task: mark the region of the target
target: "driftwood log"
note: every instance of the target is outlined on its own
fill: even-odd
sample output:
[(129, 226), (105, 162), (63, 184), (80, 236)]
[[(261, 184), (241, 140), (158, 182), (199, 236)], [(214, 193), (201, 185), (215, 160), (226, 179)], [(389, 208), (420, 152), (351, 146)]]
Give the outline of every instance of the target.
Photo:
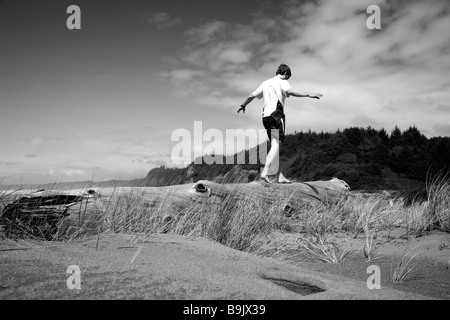
[(289, 184), (268, 184), (263, 182), (259, 182), (232, 184), (220, 184), (209, 181), (198, 181), (197, 183), (175, 186), (142, 188), (142, 195), (146, 201), (162, 204), (168, 214), (176, 212), (190, 205), (194, 202), (211, 201), (222, 201), (227, 198), (232, 197), (236, 200), (246, 198), (259, 199), (268, 204), (279, 202), (285, 203), (287, 207), (294, 208), (302, 203), (314, 201), (328, 202), (336, 200), (340, 198), (350, 189), (344, 181), (335, 178), (331, 180), (325, 181), (301, 182)]
[[(226, 201), (237, 201), (242, 200), (259, 201), (259, 205), (267, 208), (274, 204), (281, 206), (286, 215), (291, 215), (306, 203), (317, 202), (333, 202), (347, 194), (350, 188), (344, 181), (334, 178), (327, 181), (300, 182), (289, 184), (269, 184), (262, 182), (227, 184), (221, 184), (208, 181), (199, 181), (195, 183), (163, 187), (145, 187), (106, 189), (100, 191), (102, 196), (96, 199), (86, 207), (97, 206), (97, 210), (90, 210), (98, 212), (98, 206), (103, 210), (110, 211), (117, 203), (115, 199), (119, 196), (134, 197), (150, 210), (156, 209), (170, 220), (175, 218), (187, 208), (195, 208), (195, 204), (212, 203), (220, 204)], [(133, 199), (123, 200), (132, 204)]]
[(48, 240), (52, 240), (57, 232), (62, 221), (71, 214), (70, 208), (86, 199), (96, 196), (96, 191), (92, 190), (85, 190), (77, 194), (66, 193), (55, 191), (42, 189), (35, 192), (29, 193), (20, 192), (16, 193), (12, 193), (8, 196), (13, 199), (4, 208), (0, 214), (0, 230), (8, 237), (34, 237)]
[[(303, 204), (318, 201), (325, 202), (336, 201), (346, 194), (350, 188), (343, 180), (334, 178), (327, 181), (298, 182), (290, 184), (269, 184), (262, 182), (231, 184), (221, 184), (208, 181), (200, 181), (191, 184), (163, 187), (145, 187), (92, 189), (76, 190), (68, 192), (42, 191), (23, 196), (4, 209), (0, 221), (8, 221), (9, 230), (16, 222), (21, 222), (21, 226), (41, 221), (51, 225), (46, 233), (46, 239), (59, 229), (55, 226), (67, 216), (69, 221), (75, 222), (80, 219), (81, 213), (102, 211), (113, 202), (114, 197), (136, 195), (140, 197), (148, 207), (156, 207), (168, 217), (172, 217), (193, 204), (211, 201), (219, 203), (226, 200), (255, 199), (264, 204), (271, 205), (275, 203), (281, 204), (286, 214), (290, 214)], [(30, 219), (37, 216), (41, 219)]]

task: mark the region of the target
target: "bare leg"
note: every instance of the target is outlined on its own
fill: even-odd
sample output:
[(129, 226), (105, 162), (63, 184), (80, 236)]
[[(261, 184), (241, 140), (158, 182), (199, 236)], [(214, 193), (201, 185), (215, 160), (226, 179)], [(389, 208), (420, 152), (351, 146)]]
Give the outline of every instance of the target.
[(279, 161), (279, 137), (278, 130), (272, 130), (271, 136), (272, 136), (271, 144), (271, 148), (268, 154), (266, 159), (266, 163), (262, 173), (261, 174), (261, 178), (267, 182), (274, 183), (278, 183), (278, 177), (280, 172)]
[(267, 154), (266, 162), (265, 166), (261, 174), (261, 178), (265, 180), (266, 182), (271, 183), (278, 183), (287, 184), (292, 183), (290, 180), (286, 179), (282, 173), (281, 174), (281, 169), (279, 161), (279, 152), (280, 148), (279, 139), (279, 134), (278, 130), (272, 130), (271, 134), (272, 138), (271, 148), (268, 155)]

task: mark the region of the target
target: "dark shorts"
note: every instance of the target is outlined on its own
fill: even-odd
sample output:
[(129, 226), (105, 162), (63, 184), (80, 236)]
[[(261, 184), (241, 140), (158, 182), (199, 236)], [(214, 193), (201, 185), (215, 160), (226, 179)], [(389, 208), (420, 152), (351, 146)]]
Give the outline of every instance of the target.
[(271, 116), (267, 117), (263, 117), (263, 124), (266, 131), (270, 142), (272, 138), (271, 134), (273, 129), (274, 130), (278, 130), (279, 132), (279, 140), (282, 144), (284, 142), (285, 130), (285, 126), (283, 118), (282, 120), (281, 118), (278, 122)]

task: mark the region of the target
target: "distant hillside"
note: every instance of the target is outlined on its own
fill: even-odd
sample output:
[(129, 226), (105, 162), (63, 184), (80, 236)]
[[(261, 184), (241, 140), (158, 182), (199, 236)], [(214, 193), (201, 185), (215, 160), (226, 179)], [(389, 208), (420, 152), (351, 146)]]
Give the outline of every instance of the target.
[[(416, 127), (411, 127), (403, 132), (397, 126), (389, 135), (384, 129), (376, 130), (370, 127), (366, 128), (359, 128), (355, 127), (332, 133), (301, 132), (287, 135), (280, 154), (281, 167), (286, 176), (297, 181), (318, 180), (328, 179), (335, 177), (345, 180), (354, 189), (375, 189), (408, 190), (423, 188), (428, 176), (450, 172), (450, 137), (436, 137), (429, 139), (422, 134)], [(164, 186), (195, 182), (199, 180), (213, 180), (219, 182), (247, 182), (258, 178), (262, 164), (250, 164), (240, 165), (224, 165), (191, 164), (187, 168), (177, 169), (161, 167), (151, 170), (145, 179), (140, 180), (145, 186)], [(250, 153), (246, 150), (246, 164)]]

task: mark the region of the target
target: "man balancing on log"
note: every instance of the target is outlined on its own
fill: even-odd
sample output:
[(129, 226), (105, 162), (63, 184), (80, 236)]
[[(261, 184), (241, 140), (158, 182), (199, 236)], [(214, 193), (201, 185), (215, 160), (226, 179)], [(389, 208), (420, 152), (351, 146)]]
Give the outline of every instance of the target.
[(280, 143), (284, 143), (285, 131), (285, 122), (284, 105), (286, 97), (294, 96), (295, 97), (305, 97), (319, 99), (323, 96), (320, 93), (310, 94), (292, 89), (288, 81), (291, 76), (291, 69), (285, 64), (281, 64), (276, 72), (276, 76), (265, 81), (249, 96), (246, 99), (240, 107), (238, 113), (242, 110), (244, 114), (247, 106), (256, 97), (259, 99), (264, 98), (263, 117), (263, 124), (267, 132), (271, 147), (266, 159), (265, 167), (260, 177), (268, 183), (292, 183), (282, 175), (279, 163), (279, 157)]

